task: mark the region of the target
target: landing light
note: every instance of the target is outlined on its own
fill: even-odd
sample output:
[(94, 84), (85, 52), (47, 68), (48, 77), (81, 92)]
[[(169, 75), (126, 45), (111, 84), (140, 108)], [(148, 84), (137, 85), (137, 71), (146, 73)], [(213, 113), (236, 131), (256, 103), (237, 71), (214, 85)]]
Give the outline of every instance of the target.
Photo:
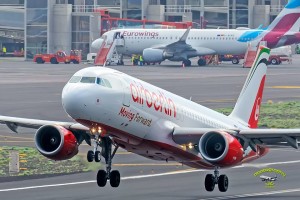
[(189, 149), (192, 149), (193, 147), (192, 143), (189, 143), (188, 146)]

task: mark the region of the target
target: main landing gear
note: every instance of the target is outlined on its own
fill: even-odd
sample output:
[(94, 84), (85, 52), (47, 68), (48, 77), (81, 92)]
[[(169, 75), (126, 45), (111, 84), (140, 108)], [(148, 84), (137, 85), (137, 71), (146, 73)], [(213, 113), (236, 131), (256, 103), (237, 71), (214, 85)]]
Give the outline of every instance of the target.
[(219, 191), (222, 192), (226, 192), (228, 188), (229, 182), (228, 178), (225, 174), (219, 175), (218, 167), (216, 167), (214, 171), (214, 175), (212, 174), (207, 174), (205, 178), (205, 189), (210, 192), (214, 190), (216, 184), (218, 184)]
[[(106, 166), (106, 170), (99, 170), (97, 174), (97, 183), (99, 187), (103, 187), (107, 184), (107, 180), (110, 180), (110, 185), (113, 187), (118, 187), (120, 183), (120, 175), (119, 171), (115, 170), (111, 170), (112, 160), (119, 146), (114, 144), (113, 144), (112, 140), (108, 137), (104, 137), (100, 138), (99, 136), (95, 136), (94, 146), (94, 150), (92, 151), (88, 151), (87, 156), (87, 158), (88, 162), (92, 162), (94, 159), (96, 163), (101, 161), (101, 156), (103, 156), (105, 160)], [(101, 151), (98, 151), (98, 147), (101, 147)], [(112, 152), (112, 146), (114, 146), (114, 150)]]

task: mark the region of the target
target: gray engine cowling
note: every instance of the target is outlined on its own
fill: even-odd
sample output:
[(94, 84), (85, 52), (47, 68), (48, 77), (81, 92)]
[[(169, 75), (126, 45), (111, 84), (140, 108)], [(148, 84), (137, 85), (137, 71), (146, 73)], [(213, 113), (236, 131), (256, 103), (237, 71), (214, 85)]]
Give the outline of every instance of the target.
[(143, 58), (145, 62), (160, 62), (165, 60), (166, 59), (173, 57), (173, 54), (168, 53), (161, 49), (147, 48), (143, 50)]

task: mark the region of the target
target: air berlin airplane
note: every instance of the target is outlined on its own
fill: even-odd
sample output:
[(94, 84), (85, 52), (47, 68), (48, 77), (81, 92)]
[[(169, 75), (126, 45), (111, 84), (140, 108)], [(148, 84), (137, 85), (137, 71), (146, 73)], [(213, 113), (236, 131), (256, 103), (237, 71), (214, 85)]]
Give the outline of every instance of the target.
[(227, 191), (229, 182), (226, 175), (219, 175), (219, 168), (231, 167), (254, 160), (268, 153), (267, 145), (289, 145), (298, 149), (297, 139), (300, 135), (300, 129), (257, 129), (257, 125), (266, 75), (267, 65), (270, 50), (264, 47), (260, 47), (252, 67), (232, 113), (228, 116), (222, 114), (145, 82), (118, 71), (102, 67), (89, 67), (76, 72), (63, 89), (62, 94), (62, 103), (65, 110), (77, 123), (49, 121), (0, 116), (0, 123), (6, 124), (11, 130), (16, 132), (19, 126), (38, 129), (35, 135), (35, 141), (38, 151), (48, 158), (55, 160), (69, 159), (78, 153), (78, 146), (85, 140), (89, 145), (94, 144), (94, 150), (88, 151), (87, 160), (99, 162), (102, 156), (106, 164), (106, 170), (99, 170), (97, 176), (97, 183), (100, 187), (104, 187), (109, 179), (112, 187), (118, 187), (120, 183), (120, 172), (111, 169), (112, 160), (118, 148), (122, 148), (150, 159), (168, 161), (175, 161), (196, 168), (214, 169), (214, 173), (206, 175), (205, 182), (206, 191), (213, 191), (216, 184), (221, 192)]

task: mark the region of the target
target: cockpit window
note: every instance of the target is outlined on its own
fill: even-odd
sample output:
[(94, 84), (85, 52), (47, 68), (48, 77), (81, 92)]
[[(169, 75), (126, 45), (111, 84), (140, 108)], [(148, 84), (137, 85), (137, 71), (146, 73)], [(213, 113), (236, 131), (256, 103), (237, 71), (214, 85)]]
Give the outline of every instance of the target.
[(75, 76), (71, 77), (71, 79), (69, 81), (69, 83), (76, 83), (80, 82), (81, 78), (81, 76)]
[(104, 81), (106, 86), (110, 88), (112, 88), (111, 84), (110, 83), (107, 79), (103, 79), (103, 81)]
[(96, 82), (96, 83), (105, 87), (112, 88), (112, 87), (108, 80), (106, 79), (97, 77)]
[(83, 83), (95, 83), (96, 79), (96, 77), (82, 77), (80, 82)]

